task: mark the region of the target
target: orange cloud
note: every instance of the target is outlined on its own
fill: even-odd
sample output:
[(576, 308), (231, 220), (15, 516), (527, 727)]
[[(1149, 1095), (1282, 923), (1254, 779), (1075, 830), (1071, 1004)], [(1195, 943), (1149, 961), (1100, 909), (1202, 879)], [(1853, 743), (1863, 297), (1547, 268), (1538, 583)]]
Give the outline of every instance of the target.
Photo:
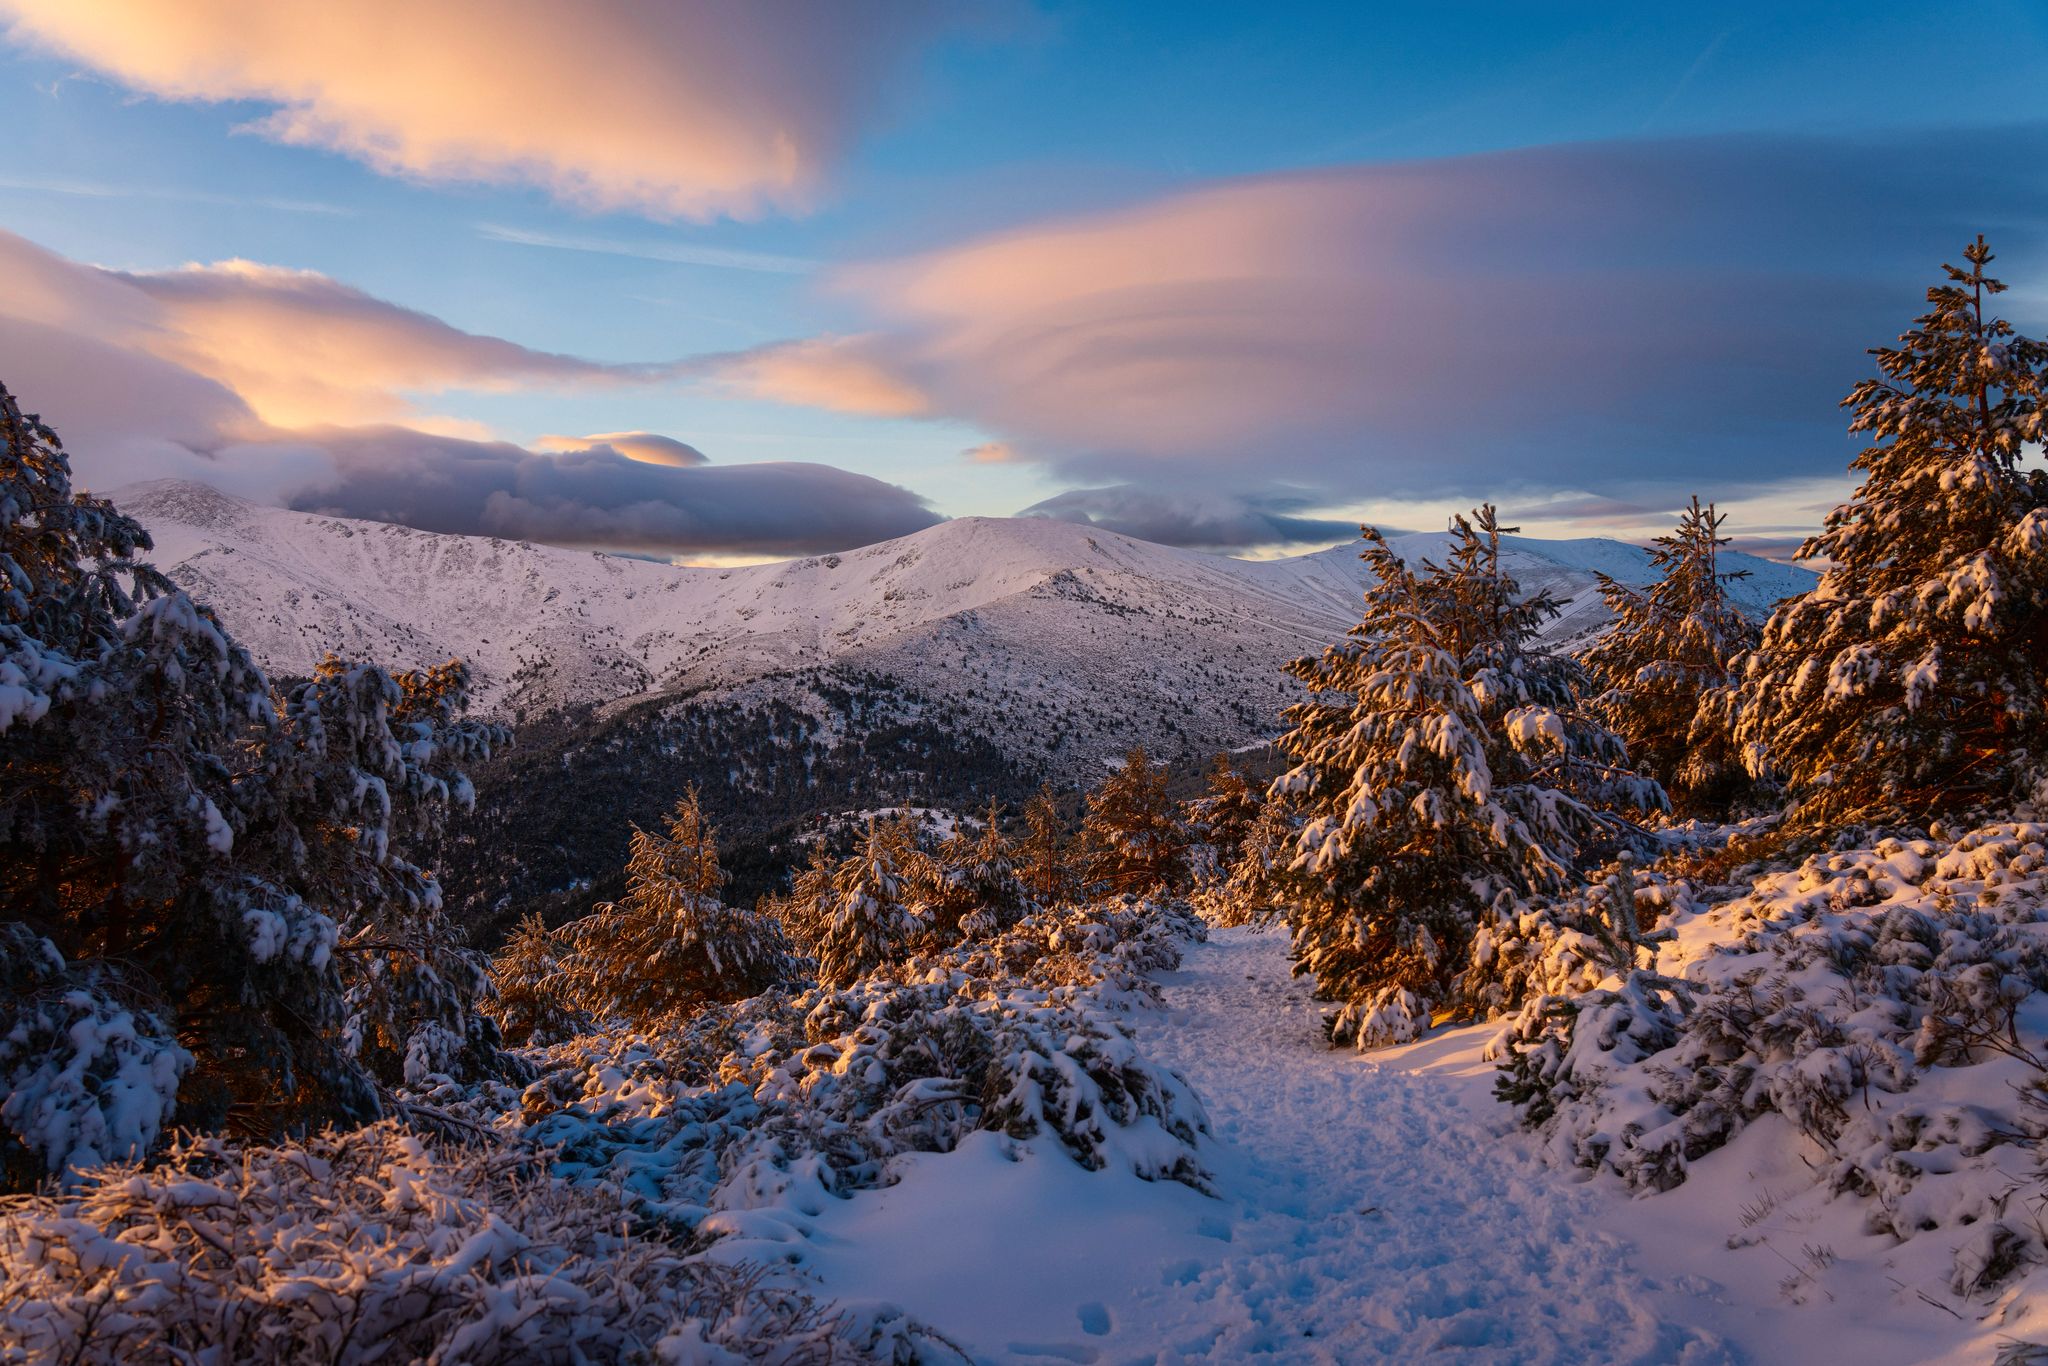
[(923, 391), (884, 360), (870, 353), (869, 339), (861, 337), (824, 337), (774, 345), (718, 359), (709, 368), (729, 386), (756, 397), (858, 415), (884, 417), (912, 417), (928, 414), (931, 405)]
[(317, 273), (232, 260), (156, 273), (111, 274), (157, 305), (155, 316), (133, 336), (140, 348), (225, 384), (272, 425), (291, 427), (400, 419), (424, 426), (407, 395), (459, 389), (501, 391), (536, 383), (612, 383), (640, 372), (529, 349), (503, 339), (464, 332), (437, 318), (377, 298)]
[[(402, 425), (374, 419), (419, 386), (492, 387), (530, 378), (573, 381), (660, 378), (680, 371), (676, 366), (604, 367), (470, 334), (317, 276), (239, 263), (152, 275), (123, 274), (80, 264), (0, 230), (0, 379), (63, 435), (83, 486), (104, 492), (140, 480), (190, 477), (252, 498), (432, 529), (674, 553), (758, 556), (837, 551), (908, 533), (939, 519), (918, 494), (868, 476), (802, 461), (711, 465), (693, 447), (657, 434), (631, 431), (551, 438), (539, 452), (494, 439), (471, 424), (407, 412)], [(282, 417), (332, 414), (345, 420), (285, 424)], [(325, 376), (317, 383), (294, 378), (294, 364)]]
[(175, 100), (266, 102), (276, 108), (248, 127), (277, 141), (338, 151), (387, 174), (430, 180), (537, 184), (564, 201), (594, 210), (633, 209), (671, 218), (803, 209), (909, 55), (959, 13), (922, 0), (755, 0), (732, 6), (709, 0), (587, 0), (571, 6), (548, 0), (180, 0), (0, 0), (14, 38), (73, 58), (136, 90)]
[(982, 464), (1004, 464), (1020, 462), (1024, 458), (1011, 444), (1004, 442), (986, 442), (967, 449), (961, 452), (963, 457), (973, 463)]
[(1873, 141), (1747, 136), (1555, 146), (1431, 161), (1333, 167), (1199, 184), (1119, 209), (1059, 218), (837, 273), (834, 281), (865, 322), (855, 351), (864, 373), (915, 385), (930, 415), (964, 421), (1074, 478), (1108, 483), (1190, 481), (1225, 490), (1280, 476), (1339, 506), (1360, 497), (1479, 495), (1513, 486), (1670, 494), (1821, 472), (1849, 451), (1834, 403), (1867, 366), (1862, 348), (1897, 331), (1899, 281), (1921, 279), (1954, 224), (2048, 200), (2021, 168), (2037, 165), (2048, 136), (2030, 127)]
[(707, 457), (695, 448), (670, 437), (643, 431), (626, 431), (594, 434), (586, 436), (546, 435), (534, 442), (534, 450), (555, 454), (571, 454), (607, 447), (628, 459), (641, 463), (674, 467), (692, 467), (707, 463)]

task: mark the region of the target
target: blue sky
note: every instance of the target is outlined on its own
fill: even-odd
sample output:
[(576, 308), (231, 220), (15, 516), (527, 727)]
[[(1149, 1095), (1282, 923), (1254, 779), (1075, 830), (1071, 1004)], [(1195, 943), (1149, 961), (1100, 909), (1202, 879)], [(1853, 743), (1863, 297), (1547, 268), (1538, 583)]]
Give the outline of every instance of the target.
[[(1043, 4), (902, 16), (843, 71), (803, 6), (769, 6), (732, 64), (748, 82), (734, 140), (758, 123), (798, 129), (803, 201), (673, 209), (641, 187), (599, 204), (561, 190), (606, 127), (547, 149), (555, 176), (382, 165), (343, 136), (249, 129), (327, 78), (324, 53), (243, 52), (240, 77), (206, 56), (237, 32), (237, 0), (158, 4), (0, 0), (12, 31), (0, 63), (0, 227), (66, 262), (150, 275), (232, 258), (307, 273), (476, 336), (621, 367), (678, 364), (657, 379), (394, 372), (362, 418), (528, 448), (544, 434), (651, 430), (689, 443), (718, 466), (770, 461), (825, 465), (912, 490), (934, 514), (1007, 514), (1069, 490), (1117, 486), (1119, 495), (1059, 505), (1143, 533), (1256, 553), (1368, 516), (1415, 521), (1485, 495), (1525, 509), (1543, 529), (1641, 533), (1692, 488), (1750, 511), (1757, 538), (1786, 537), (1832, 495), (1848, 450), (1831, 404), (1975, 224), (1994, 234), (2020, 319), (2041, 315), (2039, 153), (2048, 142), (2048, 8), (2038, 4), (1716, 6)], [(397, 83), (447, 84), (442, 106), (483, 98), (545, 29), (470, 23), (457, 2), (437, 35), (392, 9), (381, 38), (420, 54), (403, 76), (372, 73), (367, 100)], [(326, 450), (324, 474), (243, 481), (277, 499), (477, 530), (453, 509), (412, 510), (445, 447), (382, 456), (375, 497), (351, 484), (354, 458)], [(674, 7), (683, 30), (636, 36), (646, 6), (592, 5), (632, 45), (679, 54), (643, 84), (700, 82), (693, 39), (731, 16), (717, 5)], [(710, 555), (777, 553), (865, 531), (824, 518), (755, 540), (654, 532), (653, 548)], [(656, 92), (618, 114), (659, 152), (701, 139), (704, 110)], [(601, 106), (614, 50), (595, 40), (563, 48), (561, 84)], [(1548, 328), (1572, 280), (1616, 299), (1611, 343), (1598, 309)], [(263, 450), (321, 444), (259, 401)], [(1629, 394), (1606, 422), (1580, 420), (1611, 386), (1576, 380), (1612, 364)], [(1687, 344), (1750, 327), (1782, 349), (1746, 366), (1735, 340)], [(136, 32), (168, 23), (195, 52), (181, 69), (159, 35), (137, 56)], [(876, 374), (917, 397), (895, 405), (844, 396)], [(240, 433), (185, 445), (215, 463), (254, 441)], [(247, 398), (238, 375), (194, 361), (214, 340), (174, 358)], [(1461, 388), (1499, 393), (1503, 412), (1462, 415)], [(1552, 351), (1573, 357), (1573, 373), (1515, 377)], [(1401, 406), (1411, 394), (1455, 429), (1437, 435)], [(810, 343), (797, 390), (775, 348)], [(1183, 262), (1137, 291), (1128, 263)], [(154, 446), (103, 475), (147, 474)], [(61, 421), (87, 399), (59, 393), (45, 403)], [(1050, 289), (1004, 288), (1038, 270)], [(1700, 384), (1728, 397), (1688, 406)]]

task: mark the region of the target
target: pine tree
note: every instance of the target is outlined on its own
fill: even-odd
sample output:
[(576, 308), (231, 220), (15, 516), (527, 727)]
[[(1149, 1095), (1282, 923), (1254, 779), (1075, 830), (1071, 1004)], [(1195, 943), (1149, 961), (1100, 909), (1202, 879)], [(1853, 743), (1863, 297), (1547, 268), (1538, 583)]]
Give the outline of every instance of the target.
[(925, 928), (927, 917), (911, 898), (911, 888), (924, 874), (921, 865), (926, 856), (917, 848), (914, 829), (908, 821), (870, 821), (858, 851), (835, 870), (827, 895), (828, 918), (816, 949), (820, 982), (842, 988), (902, 958)]
[(1947, 281), (1928, 290), (1929, 309), (1894, 347), (1874, 349), (1879, 376), (1859, 382), (1845, 400), (1852, 432), (1869, 433), (1873, 442), (1852, 463), (1863, 479), (1852, 501), (1836, 508), (1800, 554), (1827, 562), (1817, 589), (1778, 607), (1732, 686), (1713, 701), (1752, 771), (1781, 776), (1797, 801), (1797, 820), (1808, 829), (1929, 817), (2010, 803), (2039, 779), (2044, 748), (2044, 673), (2048, 673), (2048, 475), (2018, 468), (2024, 446), (2044, 439), (2041, 403), (2048, 345), (2016, 335), (2009, 322), (1986, 313), (1986, 300), (2006, 287), (1985, 272), (1993, 258), (1980, 236), (1964, 253), (1967, 268), (1945, 266)]
[(719, 896), (728, 879), (719, 862), (715, 834), (703, 820), (697, 793), (690, 789), (679, 799), (667, 820), (666, 834), (634, 828), (630, 838), (626, 896), (562, 928), (567, 950), (560, 959), (557, 979), (566, 1002), (597, 1019), (622, 1019), (644, 1025), (667, 1013), (691, 1011), (709, 1003), (749, 998), (789, 975), (789, 952), (779, 925), (768, 916), (726, 905)]
[(1724, 812), (1744, 783), (1739, 759), (1721, 729), (1703, 719), (1703, 698), (1729, 681), (1731, 661), (1758, 641), (1759, 629), (1728, 599), (1727, 584), (1747, 576), (1747, 571), (1722, 571), (1718, 556), (1729, 540), (1719, 534), (1725, 518), (1694, 497), (1674, 533), (1656, 538), (1648, 554), (1659, 579), (1644, 591), (1625, 585), (1603, 573), (1598, 576), (1601, 595), (1615, 618), (1608, 631), (1579, 655), (1597, 690), (1588, 705), (1624, 742), (1634, 764), (1661, 781), (1680, 810), (1703, 814)]
[(966, 939), (987, 939), (1015, 922), (1021, 912), (1024, 896), (1015, 865), (1016, 851), (1001, 830), (1001, 808), (992, 801), (976, 833), (957, 828), (926, 862), (933, 884), (920, 890), (918, 898), (928, 910), (934, 948), (943, 948)]
[(586, 1032), (594, 1023), (589, 1016), (571, 1005), (562, 973), (562, 960), (572, 951), (565, 935), (549, 928), (537, 913), (522, 917), (489, 964), (494, 989), (486, 1007), (506, 1040), (513, 1045), (547, 1045)]
[(1221, 874), (1236, 864), (1241, 854), (1243, 843), (1261, 814), (1262, 803), (1259, 791), (1231, 762), (1227, 754), (1217, 753), (1207, 774), (1209, 786), (1206, 794), (1185, 804), (1184, 822), (1194, 840), (1204, 847), (1204, 858), (1209, 868)]
[(62, 444), (0, 388), (0, 904), (13, 976), (30, 985), (0, 1003), (0, 1039), (48, 1039), (25, 1057), (0, 1044), (2, 1162), (29, 1150), (50, 1165), (139, 1153), (175, 1111), (181, 1125), (272, 1132), (310, 1122), (371, 1116), (410, 1058), (427, 1067), (498, 1065), (494, 1032), (469, 1010), (475, 960), (441, 935), (439, 886), (403, 850), (469, 791), (456, 766), (503, 735), (459, 720), (465, 679), (458, 666), (400, 681), (367, 666), (335, 667), (282, 698), (215, 616), (136, 558), (150, 546), (142, 529), (103, 500), (73, 494)]
[(285, 776), (283, 800), (265, 804), (253, 817), (316, 838), (306, 843), (306, 872), (325, 895), (344, 898), (335, 955), (344, 991), (343, 1045), (383, 1086), (421, 1082), (434, 1075), (477, 1076), (496, 1068), (501, 1040), (493, 1020), (477, 1008), (491, 991), (486, 960), (447, 917), (435, 875), (405, 859), (402, 850), (435, 834), (447, 809), (471, 807), (475, 794), (460, 766), (482, 758), (508, 737), (501, 727), (462, 719), (468, 704), (468, 668), (458, 661), (393, 676), (375, 666), (328, 657), (285, 700), (282, 725), (273, 736), (272, 771)]
[(831, 887), (837, 864), (823, 838), (811, 844), (807, 864), (794, 873), (788, 893), (763, 895), (757, 907), (758, 913), (777, 922), (789, 943), (801, 954), (814, 960), (832, 914)]
[(1236, 858), (1218, 869), (1212, 882), (1196, 894), (1196, 905), (1217, 925), (1266, 927), (1286, 915), (1286, 878), (1300, 824), (1285, 801), (1270, 797), (1260, 805), (1257, 816), (1238, 842)]
[(1030, 903), (1045, 909), (1076, 899), (1080, 893), (1076, 853), (1059, 810), (1057, 797), (1048, 783), (1027, 802), (1023, 812), (1025, 829), (1016, 844), (1015, 863), (1023, 892)]
[(1297, 972), (1315, 976), (1319, 995), (1338, 1003), (1331, 1036), (1365, 1045), (1409, 1039), (1426, 1028), (1433, 1010), (1463, 1007), (1468, 951), (1479, 916), (1496, 899), (1560, 885), (1594, 842), (1613, 839), (1626, 824), (1611, 811), (1662, 806), (1661, 790), (1626, 770), (1623, 747), (1579, 708), (1577, 667), (1532, 651), (1535, 632), (1557, 606), (1542, 593), (1525, 599), (1500, 564), (1500, 529), (1490, 506), (1458, 521), (1449, 563), (1412, 569), (1369, 527), (1362, 556), (1373, 573), (1362, 621), (1343, 642), (1289, 666), (1311, 694), (1283, 714), (1291, 727), (1278, 744), (1296, 765), (1274, 788), (1305, 815), (1287, 875)]
[(1129, 750), (1122, 765), (1089, 794), (1080, 836), (1085, 883), (1107, 895), (1142, 895), (1185, 884), (1189, 835), (1168, 792), (1165, 772), (1152, 764), (1141, 746)]

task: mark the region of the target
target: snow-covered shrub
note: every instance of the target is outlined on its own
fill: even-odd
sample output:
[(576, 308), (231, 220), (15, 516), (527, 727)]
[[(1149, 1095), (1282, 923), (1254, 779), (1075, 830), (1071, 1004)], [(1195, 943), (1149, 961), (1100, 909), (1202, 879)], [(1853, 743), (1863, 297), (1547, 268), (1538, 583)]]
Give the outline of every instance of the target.
[(754, 1271), (693, 1260), (654, 1230), (638, 1230), (615, 1194), (545, 1178), (528, 1151), (491, 1145), (434, 1147), (388, 1122), (345, 1134), (324, 1132), (297, 1146), (240, 1148), (212, 1138), (178, 1141), (153, 1166), (104, 1165), (68, 1194), (0, 1200), (0, 1359), (122, 1366), (148, 1361), (216, 1363), (382, 1362), (788, 1363), (909, 1360), (928, 1345), (909, 1322), (889, 1314), (836, 1315), (799, 1290)]
[(1177, 962), (1180, 937), (1200, 930), (1184, 905), (1132, 902), (1036, 913), (994, 938), (914, 960), (887, 976), (724, 1004), (636, 1035), (591, 1035), (527, 1054), (540, 1068), (514, 1127), (530, 1140), (558, 1150), (557, 1170), (571, 1179), (601, 1181), (631, 1192), (651, 1213), (717, 1234), (747, 1226), (746, 1210), (796, 1205), (887, 1182), (897, 1153), (948, 1151), (977, 1129), (1050, 1142), (1086, 1167), (1122, 1166), (1142, 1177), (1207, 1185), (1193, 1148), (1207, 1121), (1187, 1081), (1139, 1054), (1115, 1013), (1137, 990), (1142, 973)]
[(103, 965), (72, 969), (53, 945), (18, 923), (0, 923), (0, 1171), (14, 1169), (21, 1177), (136, 1158), (147, 1152), (172, 1113), (179, 1080), (193, 1063), (158, 1013)]
[(1560, 1160), (1612, 1170), (1633, 1185), (1663, 1190), (1682, 1181), (1694, 1163), (1764, 1114), (1782, 1115), (1818, 1156), (1810, 1159), (1833, 1192), (1867, 1198), (1870, 1231), (1906, 1238), (1929, 1229), (1979, 1224), (1957, 1274), (1966, 1289), (2039, 1250), (2039, 1233), (2007, 1206), (2018, 1185), (2000, 1150), (2040, 1142), (2021, 1095), (2048, 1061), (2048, 911), (2048, 823), (2004, 820), (1947, 839), (1887, 838), (1868, 848), (1830, 851), (1757, 879), (1745, 893), (1714, 905), (1682, 904), (1660, 966), (1681, 974), (1693, 1007), (1672, 1009), (1611, 978), (1569, 1000), (1548, 1002), (1549, 1021), (1524, 1016), (1502, 1040), (1502, 1088)]

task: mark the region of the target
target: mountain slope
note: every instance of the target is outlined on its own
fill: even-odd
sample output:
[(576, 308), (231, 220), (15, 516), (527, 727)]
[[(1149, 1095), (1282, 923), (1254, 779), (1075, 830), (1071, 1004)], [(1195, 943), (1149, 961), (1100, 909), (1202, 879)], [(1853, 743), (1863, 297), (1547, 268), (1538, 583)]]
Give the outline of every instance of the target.
[[(1054, 520), (965, 518), (848, 553), (733, 569), (684, 567), (490, 538), (451, 536), (258, 506), (191, 482), (162, 481), (121, 490), (116, 499), (153, 531), (160, 566), (213, 605), (272, 671), (304, 674), (328, 649), (406, 667), (460, 654), (474, 665), (484, 710), (532, 713), (571, 703), (613, 709), (672, 695), (758, 690), (764, 682), (830, 669), (877, 676), (955, 703), (976, 723), (1031, 750), (1144, 741), (1171, 752), (1242, 743), (1270, 730), (1275, 708), (1292, 689), (1280, 665), (1337, 638), (1355, 621), (1364, 572), (1351, 546), (1261, 563), (1165, 547)], [(1585, 636), (1605, 622), (1592, 571), (1639, 583), (1646, 577), (1643, 551), (1614, 541), (1508, 539), (1508, 565), (1529, 590), (1549, 588), (1567, 607), (1549, 633), (1560, 642)], [(1740, 555), (1729, 558), (1757, 574), (1737, 589), (1756, 610), (1812, 581), (1806, 572)], [(1403, 557), (1442, 557), (1447, 537), (1429, 532), (1394, 541)]]

